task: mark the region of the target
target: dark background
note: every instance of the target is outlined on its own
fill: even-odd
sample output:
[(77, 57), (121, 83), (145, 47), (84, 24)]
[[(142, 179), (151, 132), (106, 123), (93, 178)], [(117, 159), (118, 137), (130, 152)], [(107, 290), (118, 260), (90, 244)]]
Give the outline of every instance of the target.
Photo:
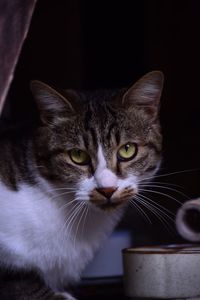
[[(200, 9), (199, 1), (175, 1), (169, 0), (111, 1), (52, 0), (38, 0), (32, 21), (31, 27), (20, 57), (4, 111), (3, 119), (9, 118), (14, 122), (34, 118), (35, 108), (29, 89), (29, 80), (34, 79), (40, 79), (47, 83), (64, 88), (88, 89), (103, 88), (116, 88), (130, 85), (146, 72), (157, 69), (163, 71), (165, 76), (165, 83), (161, 106), (161, 120), (163, 131), (164, 141), (163, 163), (160, 174), (177, 173), (155, 179), (168, 184), (175, 184), (179, 186), (166, 185), (170, 188), (176, 189), (190, 198), (194, 198), (200, 196), (200, 184), (199, 180), (200, 166), (200, 141), (199, 137), (200, 127), (200, 101), (199, 96), (200, 78), (199, 74), (200, 64), (200, 48), (199, 44), (200, 22)], [(147, 244), (177, 242), (183, 242), (174, 229), (174, 223), (158, 211), (159, 218), (150, 212), (148, 214), (153, 222), (151, 226), (135, 211), (129, 210), (120, 227), (133, 228), (135, 244)], [(157, 193), (147, 194), (153, 199), (171, 211), (175, 214), (179, 206), (172, 197), (184, 203), (187, 198), (180, 193), (162, 188), (154, 189)], [(164, 217), (171, 229), (166, 229)], [(165, 196), (159, 193), (165, 193), (170, 196)]]

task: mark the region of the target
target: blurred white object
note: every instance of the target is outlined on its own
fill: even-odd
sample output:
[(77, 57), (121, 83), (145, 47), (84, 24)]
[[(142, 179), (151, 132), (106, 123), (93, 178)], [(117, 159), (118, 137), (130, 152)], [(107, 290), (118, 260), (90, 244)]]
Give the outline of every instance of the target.
[(200, 242), (200, 199), (195, 199), (197, 200), (191, 200), (184, 203), (178, 211), (176, 218), (176, 227), (181, 236), (186, 239), (190, 241), (196, 242)]

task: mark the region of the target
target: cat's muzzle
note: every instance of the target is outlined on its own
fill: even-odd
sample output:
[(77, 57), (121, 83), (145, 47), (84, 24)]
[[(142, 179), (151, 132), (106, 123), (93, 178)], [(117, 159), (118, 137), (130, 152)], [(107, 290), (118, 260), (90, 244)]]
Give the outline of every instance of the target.
[(127, 200), (129, 200), (134, 197), (135, 193), (134, 189), (132, 188), (125, 189), (121, 191), (117, 190), (119, 189), (115, 187), (107, 187), (105, 188), (97, 188), (91, 193), (90, 197), (90, 201), (98, 207), (104, 210), (111, 210), (123, 205), (129, 201)]

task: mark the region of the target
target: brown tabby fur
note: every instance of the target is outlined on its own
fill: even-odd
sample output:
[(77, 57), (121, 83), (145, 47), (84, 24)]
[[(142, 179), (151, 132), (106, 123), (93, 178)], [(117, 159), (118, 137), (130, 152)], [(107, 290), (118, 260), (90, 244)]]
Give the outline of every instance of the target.
[[(0, 154), (0, 180), (11, 190), (18, 191), (20, 184), (24, 182), (30, 185), (37, 185), (38, 178), (34, 177), (34, 169), (39, 170), (41, 176), (51, 182), (74, 184), (83, 177), (89, 177), (94, 173), (97, 166), (97, 149), (99, 141), (104, 147), (105, 158), (108, 164), (108, 168), (120, 178), (125, 178), (130, 173), (141, 178), (153, 174), (158, 167), (161, 156), (161, 148), (162, 138), (158, 118), (159, 100), (163, 82), (163, 78), (161, 72), (152, 72), (145, 76), (128, 90), (112, 91), (100, 91), (92, 93), (87, 93), (68, 91), (60, 93), (37, 81), (33, 82), (32, 86), (40, 114), (40, 124), (32, 131), (25, 135), (23, 130), (6, 132), (0, 136), (1, 141)], [(34, 273), (27, 277), (18, 275), (12, 276), (9, 272), (6, 276), (2, 274), (0, 288), (0, 299), (19, 300), (36, 299), (40, 300), (67, 299), (53, 294)], [(138, 147), (138, 152), (136, 158), (125, 163), (120, 163), (116, 158), (116, 154), (120, 146), (130, 141), (134, 141)], [(68, 153), (71, 148), (85, 149), (91, 155), (91, 164), (86, 166), (79, 166), (72, 163)], [(91, 202), (103, 208), (104, 202), (101, 195), (95, 189), (91, 195)], [(154, 90), (146, 90), (142, 91), (140, 87), (144, 82), (155, 82), (157, 86), (157, 99), (154, 99)], [(121, 196), (122, 201), (128, 200), (132, 194), (132, 188), (128, 187)], [(44, 93), (44, 86), (48, 91), (50, 97)], [(122, 203), (118, 201), (116, 207)], [(111, 209), (116, 209), (114, 204)]]

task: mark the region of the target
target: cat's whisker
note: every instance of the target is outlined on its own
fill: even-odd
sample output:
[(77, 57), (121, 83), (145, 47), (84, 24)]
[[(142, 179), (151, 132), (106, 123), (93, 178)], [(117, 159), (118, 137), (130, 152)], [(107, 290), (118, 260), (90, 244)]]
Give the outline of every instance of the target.
[(81, 215), (77, 224), (77, 225), (74, 235), (74, 247), (75, 249), (77, 236), (79, 229), (79, 227), (83, 218), (84, 214), (85, 214), (86, 204), (84, 201), (82, 207), (81, 205), (81, 209), (80, 211)]
[(85, 202), (85, 205), (83, 207), (83, 216), (81, 224), (82, 222), (82, 224), (80, 236), (82, 239), (83, 233), (83, 225), (85, 221), (86, 217), (87, 209), (87, 205)]
[(146, 184), (157, 184), (169, 186), (181, 188), (184, 188), (182, 186), (172, 183), (159, 181), (155, 180), (150, 181), (148, 180)]
[(161, 210), (149, 203), (143, 199), (139, 197), (136, 199), (135, 200), (137, 201), (142, 205), (148, 209), (150, 211), (157, 217), (166, 229), (172, 233), (174, 233), (174, 232), (166, 219), (167, 216), (171, 222), (172, 221), (174, 220), (169, 216), (161, 211)]
[(173, 223), (175, 219), (170, 216), (175, 216), (175, 214), (174, 214), (166, 208), (153, 201), (153, 200), (145, 196), (140, 194), (140, 196), (139, 194), (140, 200), (141, 200), (149, 205), (154, 208), (161, 213), (171, 220)]
[(52, 201), (54, 199), (58, 199), (62, 196), (63, 196), (74, 193), (73, 191), (67, 191), (63, 193), (61, 193), (51, 197)]
[(157, 194), (168, 198), (171, 199), (179, 204), (183, 204), (181, 202), (172, 196), (165, 193), (149, 189), (145, 189), (143, 188), (138, 190), (142, 192), (147, 192)]
[(86, 212), (84, 216), (82, 227), (82, 235), (81, 233), (82, 237), (84, 236), (84, 232), (86, 220), (88, 216), (89, 208), (89, 206), (87, 202), (85, 206)]
[(155, 201), (144, 195), (140, 194), (139, 193), (139, 197), (141, 197), (146, 200), (146, 201), (151, 203), (151, 205), (155, 206), (163, 210), (164, 211), (165, 211), (171, 215), (174, 216), (176, 215), (169, 210), (163, 206), (159, 204)]
[(75, 188), (64, 187), (60, 188), (57, 188), (49, 190), (47, 191), (49, 192), (51, 192), (63, 190), (69, 191), (67, 190), (71, 191), (75, 191), (78, 189)]
[(152, 210), (152, 212), (156, 213), (157, 218), (159, 215), (159, 219), (161, 218), (167, 225), (168, 227), (169, 225), (168, 221), (174, 223), (174, 220), (175, 214), (174, 214), (164, 207), (160, 206), (158, 207), (156, 202), (155, 202), (149, 198), (144, 198), (144, 195), (140, 195), (140, 201), (148, 206), (148, 208)]
[(76, 217), (77, 213), (78, 212), (80, 207), (80, 202), (75, 209), (71, 211), (71, 214), (67, 219), (63, 227), (64, 230), (67, 236), (70, 237), (71, 235), (71, 226), (73, 226), (74, 222), (74, 218)]
[(71, 200), (68, 202), (64, 204), (60, 207), (59, 206), (59, 210), (62, 210), (73, 204), (75, 202), (77, 202), (77, 199), (72, 199), (74, 200)]
[(79, 213), (82, 208), (82, 207), (84, 204), (84, 202), (77, 202), (75, 210), (73, 211), (71, 215), (66, 222), (65, 225), (67, 224), (66, 228), (66, 232), (70, 233), (69, 234), (70, 237), (71, 233), (72, 228), (77, 216), (78, 216)]
[(184, 173), (191, 172), (199, 171), (199, 169), (195, 168), (197, 169), (189, 169), (178, 171), (168, 173), (157, 175), (152, 175), (152, 176), (141, 179), (140, 181), (150, 180), (151, 179), (165, 177), (173, 175), (180, 174)]
[(71, 220), (73, 217), (77, 209), (80, 205), (81, 203), (77, 201), (76, 202), (70, 209), (69, 209), (66, 221), (65, 221), (63, 226), (61, 230), (63, 231), (64, 229), (67, 233), (66, 224), (68, 227), (68, 225), (71, 221)]
[(130, 202), (133, 206), (135, 209), (136, 207), (136, 209), (139, 213), (139, 214), (143, 216), (145, 220), (147, 220), (151, 225), (152, 223), (150, 219), (146, 213), (144, 211), (137, 203), (132, 200), (134, 199), (131, 199)]
[(142, 202), (144, 201), (140, 201), (141, 205), (142, 205), (148, 209), (153, 214), (156, 216), (166, 229), (167, 231), (172, 232), (172, 228), (164, 217), (160, 214), (153, 208), (145, 203)]
[(169, 187), (159, 185), (155, 184), (140, 184), (141, 187), (145, 187), (150, 188), (148, 187), (153, 188), (158, 188), (168, 190), (176, 193), (188, 199), (190, 199), (190, 197), (189, 197), (184, 193), (176, 189)]
[(73, 218), (73, 219), (70, 226), (68, 227), (69, 233), (70, 236), (71, 234), (72, 229), (73, 231), (73, 235), (74, 245), (75, 248), (75, 243), (76, 237), (78, 230), (77, 226), (76, 229), (73, 230), (73, 227), (75, 224), (77, 220), (77, 219), (79, 215), (79, 219), (77, 225), (79, 228), (79, 222), (82, 216), (83, 210), (83, 208), (85, 204), (86, 203), (82, 202), (81, 203), (77, 209), (77, 211)]

